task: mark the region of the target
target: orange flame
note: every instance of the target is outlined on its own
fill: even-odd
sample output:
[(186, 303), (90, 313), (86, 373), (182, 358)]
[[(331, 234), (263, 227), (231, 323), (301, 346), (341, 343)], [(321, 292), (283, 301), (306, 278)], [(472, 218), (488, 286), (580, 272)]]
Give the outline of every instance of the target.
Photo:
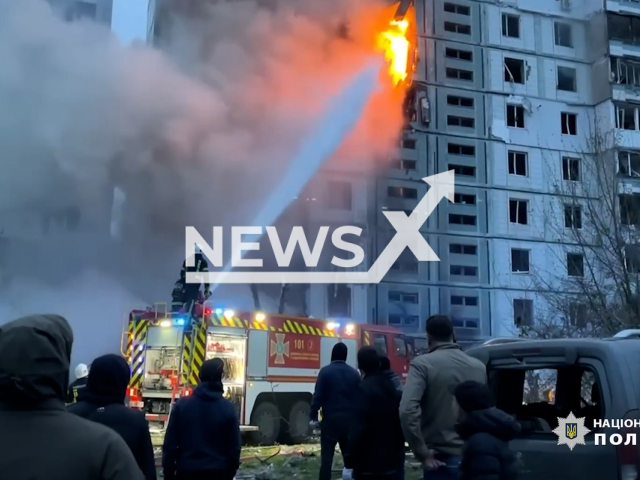
[(393, 81), (396, 85), (405, 80), (408, 75), (408, 59), (410, 47), (410, 43), (407, 37), (407, 33), (409, 26), (409, 22), (405, 19), (399, 21), (395, 20), (391, 21), (389, 28), (378, 35), (378, 48), (385, 53), (385, 58), (389, 64), (389, 73)]

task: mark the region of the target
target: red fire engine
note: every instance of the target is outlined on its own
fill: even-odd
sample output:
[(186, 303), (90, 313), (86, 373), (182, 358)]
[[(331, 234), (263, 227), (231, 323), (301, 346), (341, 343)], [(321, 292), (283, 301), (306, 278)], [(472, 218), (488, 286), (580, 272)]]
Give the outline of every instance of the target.
[(225, 361), (225, 395), (237, 405), (241, 425), (258, 426), (253, 439), (263, 445), (287, 441), (299, 443), (309, 434), (309, 411), (317, 375), (321, 367), (328, 364), (333, 346), (340, 341), (348, 346), (348, 363), (355, 367), (357, 350), (361, 345), (372, 345), (388, 355), (393, 369), (402, 379), (406, 378), (412, 351), (412, 343), (393, 327), (351, 323), (339, 323), (326, 320), (265, 314), (261, 312), (240, 312), (205, 308), (195, 322), (182, 314), (160, 312), (156, 309), (131, 312), (128, 324), (126, 353), (132, 369), (132, 378), (129, 389), (130, 406), (145, 410), (150, 421), (166, 422), (172, 402), (181, 395), (188, 395), (197, 384), (200, 367), (204, 360), (217, 357)]

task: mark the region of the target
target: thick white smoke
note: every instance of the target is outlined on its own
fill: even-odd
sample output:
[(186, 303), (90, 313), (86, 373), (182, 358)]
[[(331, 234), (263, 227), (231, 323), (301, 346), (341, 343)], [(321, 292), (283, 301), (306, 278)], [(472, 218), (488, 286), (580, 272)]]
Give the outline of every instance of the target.
[[(148, 46), (122, 47), (108, 29), (87, 23), (65, 23), (54, 16), (44, 0), (0, 0), (0, 231), (5, 239), (2, 270), (11, 277), (0, 292), (0, 322), (14, 314), (41, 311), (65, 313), (82, 337), (99, 321), (119, 328), (131, 301), (165, 301), (178, 272), (185, 225), (195, 225), (203, 233), (215, 225), (246, 224), (277, 180), (324, 107), (374, 55), (375, 34), (388, 18), (379, 19), (382, 8), (370, 1), (283, 2), (275, 9), (264, 9), (251, 2), (233, 2), (194, 11), (164, 12), (161, 19), (163, 52)], [(390, 153), (401, 121), (397, 91), (382, 89), (336, 160), (352, 163), (361, 172), (370, 171), (373, 161)], [(80, 212), (79, 232), (25, 242), (19, 237), (23, 222), (75, 208)], [(116, 184), (128, 193), (124, 243), (115, 245), (108, 237), (111, 192)], [(114, 338), (104, 332), (94, 338)]]

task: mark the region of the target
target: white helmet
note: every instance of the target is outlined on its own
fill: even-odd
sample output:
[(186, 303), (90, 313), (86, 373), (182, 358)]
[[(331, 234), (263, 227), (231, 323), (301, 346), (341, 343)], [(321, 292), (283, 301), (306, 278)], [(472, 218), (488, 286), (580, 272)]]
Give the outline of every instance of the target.
[(88, 376), (88, 368), (86, 364), (82, 363), (80, 363), (75, 369), (75, 375), (76, 379), (84, 378), (84, 377)]
[(194, 247), (195, 254), (203, 253), (202, 252), (200, 246), (196, 244)]

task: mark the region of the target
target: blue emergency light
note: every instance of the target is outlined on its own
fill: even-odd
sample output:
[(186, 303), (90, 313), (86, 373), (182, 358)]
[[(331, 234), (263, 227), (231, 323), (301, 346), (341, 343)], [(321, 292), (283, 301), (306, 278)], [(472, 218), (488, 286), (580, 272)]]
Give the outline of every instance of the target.
[(174, 320), (174, 325), (183, 326), (184, 326), (186, 322), (184, 318), (177, 318), (175, 319)]
[(222, 308), (218, 308), (215, 310), (215, 314), (219, 316), (223, 314), (223, 310)]

